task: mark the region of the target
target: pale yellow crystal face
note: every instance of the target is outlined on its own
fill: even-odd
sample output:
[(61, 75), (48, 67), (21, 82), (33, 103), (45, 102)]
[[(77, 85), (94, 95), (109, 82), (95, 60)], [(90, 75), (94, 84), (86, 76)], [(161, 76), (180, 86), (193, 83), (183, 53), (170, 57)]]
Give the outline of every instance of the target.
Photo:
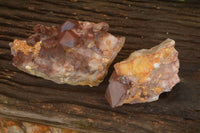
[[(165, 62), (169, 60), (171, 61), (171, 58), (173, 58), (173, 53), (175, 49), (174, 50), (174, 45), (171, 44), (171, 42), (168, 42), (163, 48), (158, 50), (153, 53), (154, 49), (155, 48), (149, 49), (152, 51), (146, 51), (142, 53), (145, 55), (140, 55), (133, 58), (131, 56), (133, 56), (133, 54), (131, 54), (129, 58), (126, 60), (119, 63), (117, 63), (114, 65), (117, 75), (121, 75), (134, 76), (138, 79), (139, 83), (142, 83), (146, 81), (149, 77), (152, 70), (156, 67), (158, 67), (161, 62), (161, 61), (165, 61)], [(170, 46), (172, 47), (169, 47)]]

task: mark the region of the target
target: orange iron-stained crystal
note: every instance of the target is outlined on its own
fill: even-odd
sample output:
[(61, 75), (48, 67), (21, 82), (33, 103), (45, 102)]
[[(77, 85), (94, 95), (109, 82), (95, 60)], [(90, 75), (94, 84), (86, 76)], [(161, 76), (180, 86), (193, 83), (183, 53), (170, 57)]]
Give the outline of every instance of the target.
[(109, 80), (109, 84), (105, 96), (108, 101), (112, 107), (121, 106), (122, 104), (129, 103), (133, 104), (134, 103), (140, 103), (149, 102), (153, 101), (158, 100), (160, 93), (171, 91), (172, 87), (180, 81), (178, 74), (179, 65), (178, 54), (174, 47), (175, 45), (175, 41), (171, 39), (167, 39), (159, 45), (154, 47), (150, 49), (144, 49), (133, 52), (127, 59), (114, 65), (115, 70)]

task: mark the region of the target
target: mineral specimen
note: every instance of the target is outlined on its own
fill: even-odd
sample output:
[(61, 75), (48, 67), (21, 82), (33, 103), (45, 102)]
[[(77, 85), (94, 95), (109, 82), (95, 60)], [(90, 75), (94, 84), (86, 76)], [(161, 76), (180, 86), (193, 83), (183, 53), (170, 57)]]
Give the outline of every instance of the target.
[(178, 74), (179, 65), (178, 54), (174, 47), (175, 45), (175, 40), (167, 39), (159, 45), (154, 47), (150, 49), (144, 49), (133, 52), (127, 59), (114, 65), (115, 70), (112, 74), (109, 80), (109, 84), (105, 96), (108, 101), (112, 107), (116, 107), (126, 103), (132, 103), (130, 104), (149, 102), (153, 101), (158, 100), (160, 93), (171, 91), (172, 87), (180, 81)]
[(16, 40), (9, 44), (11, 48), (11, 52), (14, 57), (13, 60), (13, 65), (19, 69), (23, 71), (46, 79), (51, 80), (59, 84), (67, 83), (73, 85), (83, 85), (96, 86), (103, 81), (104, 78), (110, 65), (117, 55), (120, 50), (123, 46), (125, 41), (125, 37), (116, 37), (111, 34), (107, 32), (109, 28), (108, 24), (103, 22), (95, 24), (96, 23), (78, 21), (68, 20), (58, 28), (54, 26), (48, 27), (40, 24), (35, 26), (34, 29), (35, 33), (26, 40)]

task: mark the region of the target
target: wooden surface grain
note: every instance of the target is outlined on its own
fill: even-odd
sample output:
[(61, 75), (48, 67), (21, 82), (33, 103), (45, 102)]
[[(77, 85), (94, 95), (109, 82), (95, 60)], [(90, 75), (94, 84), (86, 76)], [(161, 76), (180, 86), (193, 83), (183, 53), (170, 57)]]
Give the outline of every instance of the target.
[[(59, 1), (51, 0), (20, 0), (16, 1), (8, 0), (0, 0), (0, 117), (18, 120), (33, 122), (78, 130), (82, 132), (115, 132), (130, 133), (134, 132), (141, 133), (161, 132), (172, 133), (195, 133), (200, 132), (200, 35), (200, 1), (185, 0), (185, 2), (175, 1), (171, 2), (152, 0), (130, 1), (125, 0), (121, 1), (113, 0), (98, 1), (84, 0)], [(33, 33), (32, 29), (37, 23), (48, 25), (61, 25), (67, 18), (84, 21), (101, 22), (103, 21), (109, 23), (111, 33), (117, 36), (126, 36), (126, 41), (125, 45), (113, 63), (118, 62), (128, 57), (130, 53), (136, 50), (144, 48), (151, 48), (167, 38), (175, 39), (176, 43), (176, 48), (179, 52), (180, 66), (180, 74), (181, 82), (175, 86), (171, 92), (162, 94), (159, 100), (151, 103), (129, 105), (127, 104), (121, 107), (115, 108), (111, 108), (105, 99), (104, 94), (108, 83), (108, 79), (113, 70), (113, 65), (110, 66), (109, 72), (103, 83), (96, 87), (81, 86), (59, 85), (47, 80), (27, 74), (12, 66), (12, 58), (8, 44), (15, 38), (25, 39)]]

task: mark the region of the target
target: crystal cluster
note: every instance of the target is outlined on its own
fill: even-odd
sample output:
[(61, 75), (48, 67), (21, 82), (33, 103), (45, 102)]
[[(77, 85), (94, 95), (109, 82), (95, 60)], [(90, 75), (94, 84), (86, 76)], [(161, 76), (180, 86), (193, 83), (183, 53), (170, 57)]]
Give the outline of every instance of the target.
[(103, 22), (95, 24), (96, 23), (77, 21), (68, 20), (58, 28), (54, 26), (49, 27), (39, 24), (34, 27), (35, 34), (31, 35), (27, 40), (16, 40), (9, 44), (11, 48), (11, 52), (14, 57), (13, 60), (13, 65), (23, 71), (46, 79), (51, 80), (59, 84), (67, 83), (73, 85), (83, 85), (96, 86), (100, 84), (103, 80), (107, 72), (110, 65), (117, 55), (120, 50), (123, 46), (125, 41), (125, 37), (116, 37), (111, 34), (107, 32), (109, 28), (108, 24)]
[(135, 103), (140, 103), (149, 102), (153, 101), (158, 100), (160, 93), (171, 91), (172, 87), (180, 81), (178, 74), (179, 68), (178, 52), (174, 49), (175, 44), (175, 40), (167, 39), (159, 45), (154, 47), (150, 49), (144, 49), (133, 52), (127, 59), (114, 65), (114, 71), (109, 80), (109, 84), (105, 96), (108, 101), (112, 107), (116, 107), (126, 103), (134, 104)]

